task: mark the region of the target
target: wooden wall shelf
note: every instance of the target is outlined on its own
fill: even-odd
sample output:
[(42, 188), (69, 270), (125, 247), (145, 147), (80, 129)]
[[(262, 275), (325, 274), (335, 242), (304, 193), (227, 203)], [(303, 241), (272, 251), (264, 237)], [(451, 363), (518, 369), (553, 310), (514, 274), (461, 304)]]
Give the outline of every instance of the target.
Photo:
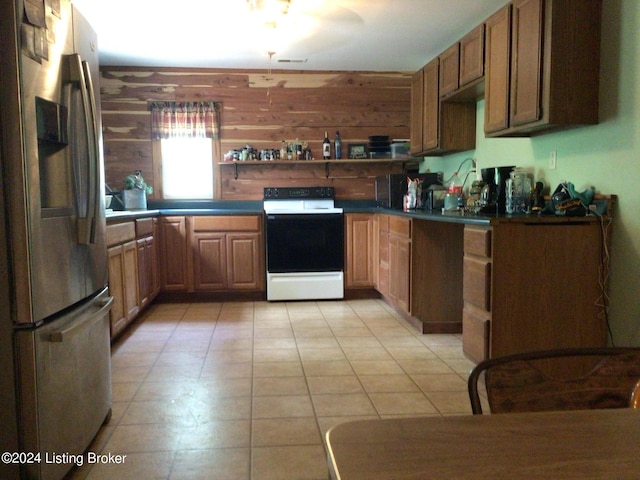
[(330, 165), (333, 164), (396, 164), (402, 164), (403, 171), (407, 164), (417, 164), (421, 160), (418, 158), (411, 158), (407, 159), (367, 159), (313, 160), (285, 160), (263, 161), (233, 161), (219, 162), (220, 166), (234, 166), (234, 179), (238, 180), (239, 172), (239, 165), (246, 166), (259, 166), (267, 168), (269, 166), (293, 164), (318, 165), (325, 164), (325, 174), (328, 179), (330, 175)]

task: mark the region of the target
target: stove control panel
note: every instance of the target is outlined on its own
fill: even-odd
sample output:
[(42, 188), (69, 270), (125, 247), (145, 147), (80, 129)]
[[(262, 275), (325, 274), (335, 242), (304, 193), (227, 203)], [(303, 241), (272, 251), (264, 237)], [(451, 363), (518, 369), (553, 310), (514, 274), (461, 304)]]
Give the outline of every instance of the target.
[(264, 189), (264, 200), (273, 200), (302, 199), (334, 199), (334, 187), (279, 187), (269, 187)]

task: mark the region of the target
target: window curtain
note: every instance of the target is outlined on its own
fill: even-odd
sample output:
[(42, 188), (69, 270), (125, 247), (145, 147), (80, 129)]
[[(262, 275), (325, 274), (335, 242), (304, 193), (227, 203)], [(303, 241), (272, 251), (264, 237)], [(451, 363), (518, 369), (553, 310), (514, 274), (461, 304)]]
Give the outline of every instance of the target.
[(154, 140), (181, 137), (219, 139), (219, 104), (215, 102), (149, 102), (149, 108), (151, 115), (151, 133)]

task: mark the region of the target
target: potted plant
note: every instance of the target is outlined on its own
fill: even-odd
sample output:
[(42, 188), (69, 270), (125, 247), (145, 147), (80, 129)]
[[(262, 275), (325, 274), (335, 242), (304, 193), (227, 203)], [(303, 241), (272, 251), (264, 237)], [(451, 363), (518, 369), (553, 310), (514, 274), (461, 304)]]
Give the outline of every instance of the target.
[(136, 170), (135, 173), (127, 176), (124, 181), (123, 200), (125, 210), (138, 210), (147, 208), (147, 202), (146, 195), (153, 193), (153, 187), (146, 183), (143, 178), (140, 170)]

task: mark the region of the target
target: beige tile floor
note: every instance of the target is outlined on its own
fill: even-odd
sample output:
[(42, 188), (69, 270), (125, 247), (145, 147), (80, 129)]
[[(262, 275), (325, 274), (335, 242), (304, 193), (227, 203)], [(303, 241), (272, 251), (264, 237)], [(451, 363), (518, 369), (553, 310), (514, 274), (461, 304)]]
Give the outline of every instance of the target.
[(324, 433), (335, 424), (353, 419), (409, 416), (471, 414), (465, 380), (473, 364), (463, 356), (460, 335), (421, 335), (399, 317), (381, 300), (339, 301), (271, 303), (260, 302), (159, 304), (152, 307), (112, 346), (113, 418), (100, 432), (90, 451), (126, 455), (123, 464), (86, 464), (69, 475), (74, 479), (279, 479), (327, 479)]

